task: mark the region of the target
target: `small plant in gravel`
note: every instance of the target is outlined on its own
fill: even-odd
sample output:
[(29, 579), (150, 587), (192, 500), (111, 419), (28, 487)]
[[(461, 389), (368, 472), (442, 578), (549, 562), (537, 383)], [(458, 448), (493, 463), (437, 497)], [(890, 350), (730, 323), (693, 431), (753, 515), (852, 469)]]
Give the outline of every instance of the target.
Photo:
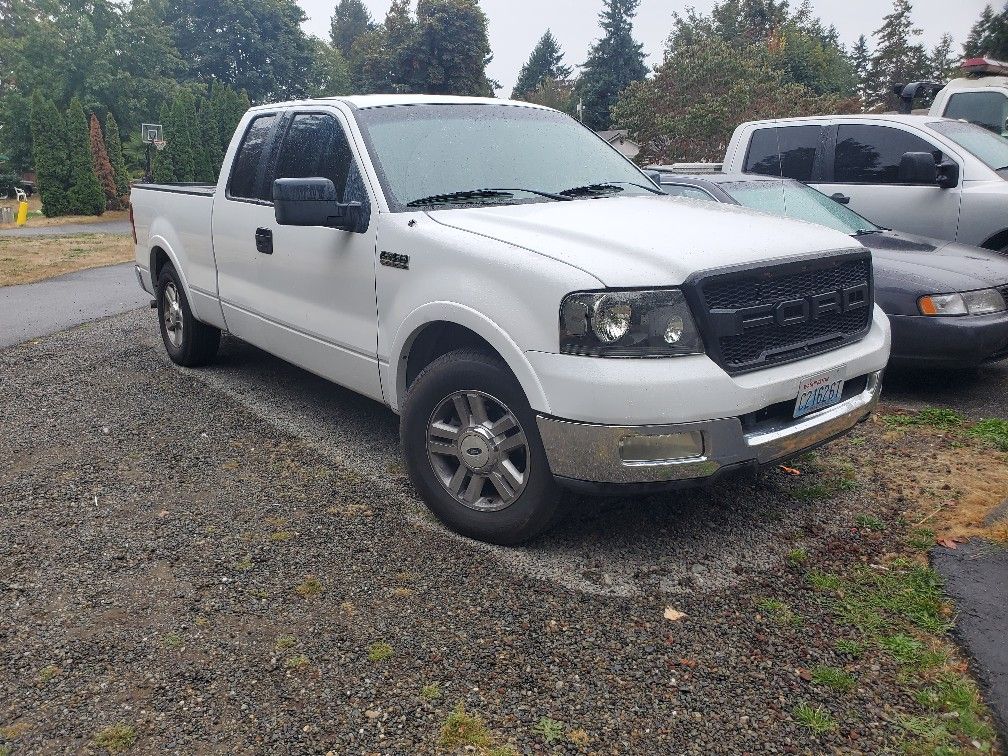
[(867, 530), (875, 532), (883, 532), (886, 528), (886, 524), (879, 518), (870, 514), (859, 514), (855, 519), (855, 523), (858, 529), (863, 530)]
[(919, 528), (912, 531), (908, 540), (908, 544), (912, 549), (927, 551), (935, 544), (936, 535), (933, 530), (925, 528)]
[(991, 743), (995, 736), (993, 728), (986, 719), (986, 712), (975, 683), (961, 674), (949, 671), (943, 673), (930, 685), (918, 691), (916, 698), (921, 705), (937, 714), (949, 732), (980, 743)]
[(485, 750), (491, 747), (491, 737), (482, 719), (477, 715), (468, 713), (465, 709), (464, 704), (460, 701), (457, 706), (444, 722), (441, 729), (439, 743), (442, 748), (453, 751), (465, 747)]
[(270, 533), (269, 540), (275, 543), (285, 542), (293, 539), (294, 535), (291, 531), (280, 530)]
[(381, 662), (389, 658), (393, 655), (393, 649), (387, 642), (377, 642), (368, 647), (367, 653), (367, 657), (370, 662), (376, 663)]
[(856, 681), (855, 677), (845, 670), (835, 667), (824, 665), (818, 665), (811, 670), (811, 674), (812, 682), (818, 685), (832, 689), (841, 692), (848, 692), (855, 686)]
[(591, 739), (588, 733), (583, 729), (576, 729), (570, 731), (567, 736), (569, 741), (582, 751), (587, 749), (591, 743)]
[(866, 648), (863, 643), (854, 640), (846, 639), (839, 639), (834, 643), (834, 648), (838, 653), (856, 658), (860, 657)]
[(801, 702), (795, 708), (793, 713), (797, 722), (813, 733), (817, 735), (832, 731), (837, 728), (837, 724), (828, 712), (822, 706), (813, 706), (806, 702)]
[(288, 669), (297, 670), (305, 668), (309, 665), (309, 659), (307, 655), (303, 654), (299, 654), (288, 657), (285, 661), (285, 667)]
[(278, 635), (275, 641), (275, 649), (279, 651), (287, 650), (294, 647), (297, 642), (296, 636), (289, 634)]
[(432, 701), (441, 698), (442, 694), (439, 685), (435, 683), (430, 683), (423, 687), (420, 694), (423, 699), (427, 701)]
[(912, 415), (900, 414), (883, 416), (883, 420), (887, 425), (897, 428), (919, 427), (924, 426), (945, 430), (953, 429), (962, 426), (966, 420), (960, 413), (944, 408), (926, 408)]
[(173, 649), (179, 648), (183, 643), (183, 637), (177, 632), (167, 632), (162, 637), (162, 642), (165, 648)]
[(38, 676), (39, 681), (44, 684), (47, 683), (60, 674), (61, 670), (56, 664), (48, 664), (39, 671)]
[(842, 585), (842, 581), (840, 577), (833, 573), (824, 572), (817, 570), (812, 570), (805, 576), (809, 583), (816, 589), (826, 591), (834, 591), (839, 589)]
[(1008, 452), (1008, 420), (1000, 419), (984, 419), (974, 424), (968, 431), (970, 435), (987, 443), (1001, 451)]
[(246, 571), (250, 570), (253, 566), (253, 561), (250, 555), (247, 554), (240, 560), (235, 564), (235, 568), (240, 571)]
[(548, 717), (542, 717), (539, 721), (533, 728), (533, 732), (542, 738), (547, 745), (551, 745), (560, 740), (563, 736), (565, 725), (561, 722), (552, 719)]
[(322, 582), (316, 576), (308, 576), (295, 588), (296, 592), (305, 599), (311, 599), (320, 595), (324, 589)]
[(135, 731), (133, 727), (121, 722), (105, 728), (94, 735), (95, 746), (106, 751), (111, 754), (117, 754), (122, 753), (132, 747), (136, 739)]
[(786, 559), (787, 565), (794, 567), (799, 567), (807, 561), (808, 557), (808, 553), (806, 549), (802, 547), (796, 547), (788, 552)]
[(766, 598), (760, 600), (757, 604), (758, 609), (779, 624), (795, 627), (800, 627), (803, 623), (802, 618), (798, 615), (785, 603), (779, 600), (770, 598)]

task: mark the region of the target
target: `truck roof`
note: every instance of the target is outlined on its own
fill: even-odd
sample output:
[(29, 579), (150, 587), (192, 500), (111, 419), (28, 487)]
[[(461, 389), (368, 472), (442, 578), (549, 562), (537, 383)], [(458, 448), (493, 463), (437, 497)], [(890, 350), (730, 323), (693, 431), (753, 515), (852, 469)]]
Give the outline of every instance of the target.
[(747, 122), (751, 124), (770, 124), (794, 122), (831, 122), (837, 119), (849, 118), (863, 120), (873, 120), (900, 123), (917, 126), (923, 126), (949, 119), (925, 115), (909, 115), (889, 113), (884, 114), (862, 113), (855, 113), (851, 114), (840, 114), (816, 116), (769, 119)]
[(405, 105), (461, 104), (508, 105), (544, 109), (544, 106), (526, 102), (496, 98), (464, 97), (445, 95), (406, 94), (371, 94), (365, 95), (317, 98), (277, 103), (271, 103), (253, 107), (253, 110), (295, 105), (316, 105), (327, 104), (337, 101), (345, 103), (353, 108), (360, 109)]
[(998, 75), (986, 75), (977, 77), (963, 77), (951, 80), (946, 86), (946, 89), (968, 89), (992, 87), (993, 88), (1008, 88), (1008, 76)]

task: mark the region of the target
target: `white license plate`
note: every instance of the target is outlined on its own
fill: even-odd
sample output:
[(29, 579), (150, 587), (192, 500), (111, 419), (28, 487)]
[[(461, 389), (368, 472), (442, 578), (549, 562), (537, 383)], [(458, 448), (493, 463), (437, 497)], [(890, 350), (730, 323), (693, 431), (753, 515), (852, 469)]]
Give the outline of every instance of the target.
[(844, 382), (841, 376), (844, 370), (835, 370), (805, 379), (800, 383), (796, 402), (793, 417), (798, 418), (837, 403), (841, 400)]

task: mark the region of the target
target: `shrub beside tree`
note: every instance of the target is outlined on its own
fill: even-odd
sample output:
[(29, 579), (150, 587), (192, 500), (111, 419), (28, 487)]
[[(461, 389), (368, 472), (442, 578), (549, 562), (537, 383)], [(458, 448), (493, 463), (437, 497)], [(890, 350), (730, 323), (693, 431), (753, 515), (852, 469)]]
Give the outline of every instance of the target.
[(68, 214), (69, 202), (67, 191), (69, 184), (69, 172), (65, 120), (53, 101), (42, 96), (41, 92), (36, 91), (31, 98), (30, 121), (32, 156), (36, 171), (37, 186), (43, 203), (42, 210), (47, 217), (51, 217)]
[(88, 125), (80, 100), (76, 97), (71, 100), (66, 119), (68, 164), (70, 175), (70, 184), (67, 191), (68, 205), (68, 214), (77, 215), (101, 215), (105, 208), (105, 194), (99, 181), (91, 149)]
[(118, 210), (122, 208), (116, 184), (115, 175), (109, 158), (99, 122), (97, 116), (92, 113), (90, 117), (89, 126), (90, 147), (95, 171), (105, 196), (105, 210)]
[(106, 116), (104, 136), (108, 155), (115, 179), (117, 195), (122, 198), (129, 194), (129, 177), (124, 158), (121, 139), (118, 124), (110, 110)]

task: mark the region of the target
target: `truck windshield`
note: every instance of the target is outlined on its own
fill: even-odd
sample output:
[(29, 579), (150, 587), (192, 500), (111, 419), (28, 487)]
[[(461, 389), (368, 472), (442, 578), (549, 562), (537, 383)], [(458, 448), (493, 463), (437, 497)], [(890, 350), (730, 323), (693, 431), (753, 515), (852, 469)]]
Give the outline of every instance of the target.
[(951, 140), (975, 156), (989, 167), (996, 171), (1008, 170), (1008, 140), (990, 131), (972, 123), (946, 120), (933, 122), (929, 124), (933, 130)]
[(742, 205), (754, 209), (829, 227), (851, 235), (876, 232), (881, 229), (852, 210), (812, 188), (792, 180), (755, 180), (737, 182), (719, 183), (720, 187)]
[(355, 113), (392, 210), (498, 205), (658, 193), (647, 177), (612, 148), (572, 118), (558, 112), (522, 106), (465, 104), (457, 105), (406, 105), (359, 109)]

